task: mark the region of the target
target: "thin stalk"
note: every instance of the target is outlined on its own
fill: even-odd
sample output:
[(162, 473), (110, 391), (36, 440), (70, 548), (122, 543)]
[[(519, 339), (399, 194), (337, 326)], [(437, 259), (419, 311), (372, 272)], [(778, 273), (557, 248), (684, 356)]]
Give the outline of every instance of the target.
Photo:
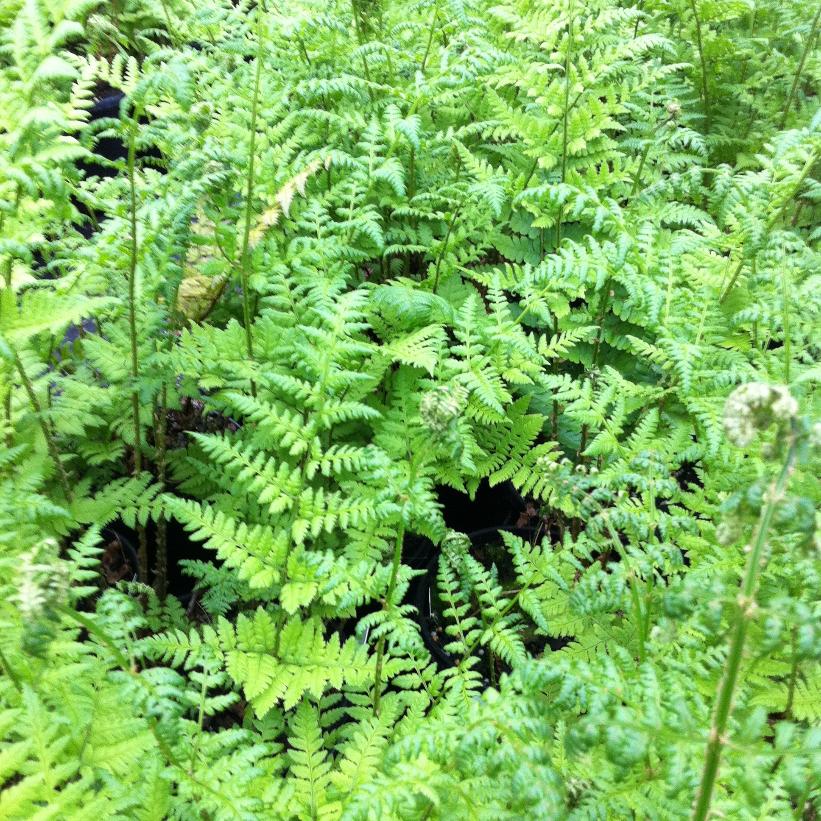
[(728, 743), (727, 729), (732, 709), (733, 698), (743, 656), (749, 625), (755, 613), (755, 595), (764, 559), (767, 536), (776, 506), (783, 496), (792, 471), (797, 451), (795, 437), (793, 436), (782, 468), (777, 478), (770, 486), (766, 504), (761, 513), (748, 559), (738, 598), (738, 610), (733, 627), (729, 651), (723, 677), (719, 686), (713, 720), (709, 734), (704, 767), (692, 817), (693, 821), (705, 821), (709, 812), (723, 747)]
[[(558, 400), (554, 398), (552, 403), (551, 418), (551, 425), (552, 439), (558, 442), (559, 427), (558, 423), (559, 415), (559, 404)], [(554, 313), (553, 320), (553, 333), (556, 337), (559, 332), (559, 327), (558, 318)], [(558, 375), (558, 363), (557, 358), (554, 358), (551, 364), (551, 370), (554, 375)]]
[[(358, 42), (361, 48), (367, 42), (364, 29), (362, 23), (361, 13), (356, 0), (351, 0), (351, 8)], [(373, 90), (370, 86), (371, 81), (369, 69), (365, 55), (362, 53), (361, 58), (365, 80), (368, 84), (368, 92), (371, 102), (374, 102)]]
[[(158, 483), (162, 489), (165, 485), (166, 471), (167, 437), (167, 384), (163, 382), (160, 393), (160, 398), (155, 414), (155, 434), (157, 477)], [(161, 513), (157, 521), (156, 540), (155, 575), (155, 586), (157, 594), (161, 599), (165, 598), (167, 591), (167, 521)]]
[(12, 395), (13, 389), (12, 385), (13, 367), (10, 366), (8, 390), (6, 392), (4, 399), (4, 414), (6, 422), (7, 430), (5, 441), (7, 448), (11, 449), (14, 443), (13, 430), (12, 401)]
[(781, 120), (779, 124), (779, 130), (783, 130), (786, 124), (787, 119), (795, 97), (806, 59), (814, 41), (816, 36), (821, 18), (821, 3), (819, 3), (815, 16), (812, 23), (810, 33), (806, 41), (786, 103), (783, 111)]
[[(415, 149), (411, 146), (409, 154), (407, 192), (407, 199), (408, 203), (412, 202), (416, 194)], [(410, 252), (406, 252), (404, 256), (404, 261), (403, 268), (405, 276), (410, 276), (411, 260), (411, 256)], [(417, 220), (411, 217), (411, 225), (414, 230), (417, 226)]]
[[(448, 224), (445, 237), (441, 248), (437, 257), (433, 287), (433, 293), (436, 294), (439, 282), (441, 265), (445, 254), (447, 250), (450, 238), (453, 228), (461, 210), (462, 204), (460, 203), (455, 207)], [(454, 185), (458, 185), (462, 168), (461, 156), (459, 154), (458, 159), (457, 170)]]
[[(10, 449), (13, 445), (12, 402), (12, 388), (11, 377), (8, 391), (4, 399), (4, 413), (8, 429), (6, 437), (6, 446)], [(13, 258), (9, 256), (4, 265), (3, 278), (5, 288), (11, 291), (12, 283)], [(14, 202), (14, 211), (17, 212), (22, 194), (22, 187), (19, 182), (16, 187)], [(2, 236), (6, 218), (6, 211), (0, 212), (0, 236)], [(12, 366), (10, 369), (10, 378), (14, 370)]]
[(30, 379), (27, 374), (22, 361), (16, 351), (13, 351), (14, 362), (17, 369), (33, 410), (38, 420), (47, 445), (48, 450), (57, 470), (60, 482), (67, 500), (72, 503), (74, 497), (66, 471), (61, 459), (52, 430), (43, 414), (43, 410)]
[(208, 675), (203, 665), (202, 676), (202, 680), (197, 722), (198, 728), (198, 732), (191, 749), (191, 753), (189, 765), (189, 773), (192, 773), (195, 765), (203, 730), (205, 701), (206, 699)]
[[(605, 293), (602, 304), (596, 322), (598, 328), (595, 340), (591, 361), (591, 369), (596, 369), (598, 362), (600, 353), (603, 334), (605, 316), (608, 308), (612, 290), (610, 287), (610, 280), (605, 281)], [(579, 446), (577, 456), (583, 464), (585, 460), (583, 453), (586, 448), (589, 431), (589, 427), (586, 422), (582, 427)]]
[[(765, 227), (764, 235), (768, 235), (773, 229), (781, 218), (787, 206), (798, 194), (803, 184), (813, 167), (817, 159), (816, 151), (812, 151), (805, 164), (793, 189), (777, 211), (771, 218)], [(723, 302), (731, 291), (735, 284), (743, 268), (744, 260), (743, 256), (737, 265), (730, 279), (729, 283), (719, 298), (719, 305)]]
[(701, 68), (702, 88), (702, 99), (705, 111), (705, 129), (708, 133), (710, 129), (711, 118), (706, 61), (704, 51), (700, 17), (699, 16), (696, 0), (690, 0), (692, 10), (696, 29), (696, 40)]
[[(398, 529), (387, 592), (386, 593), (384, 609), (389, 609), (395, 590), (401, 561), (405, 529), (404, 524), (400, 524)], [(380, 703), (382, 690), (382, 677), (385, 643), (385, 639), (383, 635), (378, 641), (374, 685), (373, 707), (375, 716), (379, 714)]]
[[(257, 50), (250, 125), (248, 172), (246, 178), (246, 196), (243, 233), (240, 258), (241, 262), (241, 283), (243, 306), (243, 318), (247, 355), (250, 361), (254, 361), (254, 347), (251, 323), (252, 319), (250, 287), (250, 270), (251, 266), (250, 239), (253, 210), (253, 195), (255, 179), (255, 161), (257, 128), (264, 47), (263, 7), (261, 2), (257, 9)], [(256, 385), (252, 379), (250, 388), (252, 396), (256, 397)]]
[(426, 68), (427, 61), (429, 57), (435, 32), (436, 23), (438, 12), (438, 0), (435, 1), (433, 7), (433, 12), (429, 28), (429, 34), (426, 47), (420, 67), (420, 73), (424, 75)]
[(177, 33), (173, 24), (167, 2), (167, 0), (160, 0), (161, 5), (166, 21), (166, 25), (168, 30), (169, 38), (173, 44), (176, 44), (177, 38)]
[[(565, 58), (564, 73), (564, 95), (562, 133), (561, 184), (565, 183), (566, 178), (568, 147), (569, 105), (570, 85), (570, 70), (572, 54), (574, 21), (574, 10), (572, 4), (569, 13), (568, 42)], [(555, 248), (559, 248), (561, 241), (561, 233), (563, 214), (563, 206), (560, 206), (557, 218)]]
[(783, 341), (784, 365), (784, 383), (790, 385), (791, 341), (790, 312), (790, 296), (788, 268), (785, 266), (781, 276), (782, 286), (782, 319)]
[(796, 645), (797, 633), (797, 628), (793, 627), (791, 634), (792, 659), (788, 685), (788, 690), (786, 704), (784, 710), (784, 714), (787, 719), (791, 719), (796, 685), (798, 677), (799, 658)]
[(647, 144), (642, 154), (638, 168), (634, 179), (630, 197), (635, 196), (639, 188), (643, 170), (653, 144), (653, 140), (661, 128), (663, 128), (672, 121), (673, 117), (669, 116), (666, 119), (656, 125), (649, 136)]
[[(130, 226), (130, 239), (128, 277), (128, 310), (131, 357), (131, 369), (132, 389), (131, 398), (134, 433), (134, 462), (133, 475), (138, 476), (143, 469), (140, 398), (139, 393), (139, 364), (138, 335), (136, 309), (136, 275), (138, 255), (137, 210), (137, 201), (135, 167), (136, 163), (136, 139), (139, 116), (139, 111), (135, 108), (129, 131), (127, 170), (130, 198), (129, 210)], [(148, 552), (145, 525), (138, 525), (138, 559), (140, 580), (145, 583), (148, 579)]]

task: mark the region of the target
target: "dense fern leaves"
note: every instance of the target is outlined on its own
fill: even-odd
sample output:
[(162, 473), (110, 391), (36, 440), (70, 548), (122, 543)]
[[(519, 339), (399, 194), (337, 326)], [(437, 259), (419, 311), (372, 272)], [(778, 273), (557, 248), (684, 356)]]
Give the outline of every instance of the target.
[[(575, 0), (200, 0), (0, 0), (0, 816), (13, 817), (332, 820), (694, 818), (716, 817), (812, 818), (818, 813), (819, 604), (816, 521), (820, 121), (817, 45), (821, 15), (805, 3)], [(490, 535), (454, 533), (444, 499), (482, 492), (513, 500)], [(138, 557), (106, 534), (133, 529)]]

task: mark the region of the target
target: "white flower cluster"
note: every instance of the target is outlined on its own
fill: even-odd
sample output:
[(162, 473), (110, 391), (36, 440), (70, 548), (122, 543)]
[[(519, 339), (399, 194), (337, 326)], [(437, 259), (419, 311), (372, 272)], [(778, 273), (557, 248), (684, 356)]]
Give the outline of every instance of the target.
[(739, 447), (745, 447), (751, 443), (757, 431), (765, 429), (775, 422), (787, 422), (798, 414), (798, 404), (786, 387), (756, 382), (738, 386), (732, 393), (726, 402), (723, 419), (725, 432), (729, 441)]
[(454, 420), (458, 418), (463, 409), (467, 395), (465, 389), (458, 386), (451, 386), (441, 385), (425, 393), (420, 400), (420, 418), (423, 424), (434, 433), (442, 433), (448, 430)]

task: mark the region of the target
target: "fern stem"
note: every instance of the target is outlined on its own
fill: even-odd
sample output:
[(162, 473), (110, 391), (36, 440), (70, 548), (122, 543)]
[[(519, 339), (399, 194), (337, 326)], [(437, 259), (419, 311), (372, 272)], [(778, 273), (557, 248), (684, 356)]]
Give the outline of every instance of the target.
[[(155, 433), (157, 476), (158, 485), (164, 490), (166, 475), (167, 431), (167, 383), (163, 382), (160, 393), (160, 397), (155, 414)], [(167, 569), (168, 565), (167, 550), (167, 520), (161, 512), (157, 519), (156, 538), (155, 579), (155, 588), (158, 595), (161, 599), (165, 599), (167, 592)]]
[(656, 125), (649, 136), (647, 144), (641, 156), (638, 168), (634, 178), (630, 196), (631, 198), (635, 196), (640, 186), (643, 170), (653, 144), (653, 140), (659, 131), (673, 120), (673, 116), (669, 116)]
[(177, 33), (172, 21), (169, 9), (167, 4), (167, 0), (159, 0), (166, 20), (166, 24), (168, 31), (169, 38), (171, 41), (172, 45), (175, 45), (177, 40)]
[[(397, 534), (389, 581), (385, 599), (384, 609), (387, 610), (390, 606), (396, 587), (401, 560), (405, 530), (404, 523), (400, 523)], [(383, 636), (378, 640), (375, 671), (373, 703), (374, 714), (378, 716), (380, 706), (382, 687), (382, 677), (385, 643), (385, 637)]]
[(59, 480), (67, 500), (72, 503), (74, 497), (67, 474), (59, 453), (53, 433), (48, 422), (43, 414), (43, 410), (35, 391), (33, 385), (17, 352), (13, 351), (14, 362), (17, 369), (33, 410), (37, 418), (46, 442), (49, 453), (58, 473)]
[(207, 683), (208, 679), (204, 664), (203, 663), (202, 678), (197, 723), (198, 730), (197, 735), (192, 745), (189, 766), (189, 775), (193, 772), (197, 757), (203, 731), (205, 702), (207, 691)]
[[(554, 398), (552, 402), (551, 417), (551, 431), (553, 440), (558, 442), (559, 428), (559, 404), (558, 399)], [(554, 313), (553, 318), (553, 332), (554, 336), (558, 336), (559, 328), (558, 318)], [(551, 364), (551, 371), (554, 375), (558, 375), (558, 358), (554, 358)]]
[(781, 278), (782, 290), (782, 323), (783, 343), (784, 365), (784, 383), (790, 385), (791, 343), (790, 310), (790, 296), (788, 266), (784, 265)]
[[(572, 2), (569, 11), (568, 36), (568, 43), (565, 57), (564, 74), (564, 95), (562, 129), (561, 185), (565, 183), (566, 179), (568, 152), (569, 104), (570, 86), (570, 67), (572, 56), (574, 21), (574, 8)], [(563, 205), (560, 205), (557, 217), (555, 248), (559, 248), (561, 241), (562, 233)]]
[(702, 99), (705, 111), (705, 131), (710, 132), (711, 117), (706, 62), (704, 50), (701, 23), (698, 11), (696, 0), (690, 0), (690, 4), (692, 9), (696, 31), (696, 40), (701, 69), (702, 87)]
[(821, 18), (821, 3), (819, 3), (811, 28), (801, 55), (794, 79), (785, 105), (779, 125), (779, 130), (783, 130), (786, 124), (787, 119), (795, 97), (803, 70), (805, 62), (816, 36)]
[[(604, 283), (605, 293), (602, 304), (596, 322), (598, 327), (594, 343), (594, 347), (591, 359), (591, 371), (597, 367), (600, 353), (604, 327), (604, 322), (606, 313), (609, 307), (609, 302), (613, 292), (610, 286), (610, 281), (609, 279)], [(582, 427), (579, 447), (577, 453), (577, 457), (583, 464), (585, 460), (583, 453), (587, 445), (587, 439), (589, 432), (589, 427), (586, 422)]]
[(721, 757), (722, 749), (727, 743), (726, 733), (732, 709), (732, 703), (744, 651), (749, 624), (755, 612), (755, 594), (764, 559), (767, 536), (776, 506), (783, 497), (797, 454), (796, 436), (793, 431), (787, 455), (777, 479), (772, 483), (766, 496), (767, 502), (760, 515), (740, 589), (737, 612), (724, 673), (720, 684), (706, 751), (705, 763), (692, 817), (693, 821), (705, 821), (708, 815)]
[(791, 634), (792, 659), (788, 683), (788, 689), (787, 698), (784, 710), (784, 715), (788, 720), (792, 718), (792, 714), (795, 692), (798, 676), (799, 658), (796, 645), (797, 632), (797, 628), (793, 627)]
[[(5, 439), (6, 448), (11, 449), (14, 444), (13, 428), (12, 405), (12, 390), (11, 379), (9, 379), (9, 384), (3, 401), (5, 421), (7, 429)], [(13, 374), (13, 369), (10, 370)]]
[[(138, 476), (143, 470), (140, 402), (139, 391), (139, 362), (138, 335), (136, 311), (136, 276), (138, 253), (136, 173), (136, 139), (139, 116), (139, 110), (135, 108), (129, 131), (127, 170), (129, 190), (129, 208), (130, 230), (128, 279), (128, 310), (131, 363), (132, 390), (131, 394), (132, 414), (132, 421), (134, 429), (134, 460), (133, 475)], [(148, 581), (148, 552), (145, 525), (137, 524), (139, 579), (144, 582)]]
[[(450, 237), (457, 218), (461, 212), (462, 202), (456, 205), (449, 221), (443, 243), (437, 256), (432, 293), (436, 294), (439, 282), (441, 265), (449, 244)], [(461, 156), (459, 154), (455, 180), (454, 185), (458, 185), (462, 168)]]
[(438, 0), (435, 0), (433, 7), (433, 12), (429, 28), (429, 33), (426, 48), (420, 66), (420, 73), (424, 75), (426, 68), (427, 61), (429, 57), (435, 32), (436, 23), (439, 9)]
[[(363, 22), (357, 0), (351, 0), (351, 6), (354, 24), (360, 49), (366, 42), (365, 32), (362, 24)], [(371, 81), (368, 64), (365, 55), (362, 53), (361, 58), (364, 78), (368, 84), (368, 94), (372, 104), (374, 101), (373, 89), (370, 87)]]
[[(10, 383), (4, 401), (4, 412), (8, 429), (6, 436), (6, 446), (10, 449), (13, 445), (12, 388)], [(12, 287), (12, 277), (13, 257), (9, 256), (5, 263), (3, 274), (4, 287), (10, 291)], [(18, 182), (16, 186), (14, 201), (14, 211), (17, 211), (22, 194), (22, 185)], [(2, 236), (6, 217), (6, 211), (0, 212), (0, 236)], [(13, 374), (13, 365), (10, 369), (10, 374)]]
[[(261, 1), (257, 8), (257, 48), (250, 125), (248, 171), (246, 177), (246, 195), (243, 232), (240, 258), (241, 264), (241, 283), (243, 306), (243, 320), (247, 355), (250, 361), (254, 361), (254, 351), (250, 287), (250, 270), (251, 266), (250, 243), (251, 226), (253, 210), (253, 196), (255, 180), (255, 161), (257, 128), (264, 47), (264, 31), (263, 18), (264, 6)], [(250, 386), (252, 396), (256, 397), (256, 383), (252, 380)]]

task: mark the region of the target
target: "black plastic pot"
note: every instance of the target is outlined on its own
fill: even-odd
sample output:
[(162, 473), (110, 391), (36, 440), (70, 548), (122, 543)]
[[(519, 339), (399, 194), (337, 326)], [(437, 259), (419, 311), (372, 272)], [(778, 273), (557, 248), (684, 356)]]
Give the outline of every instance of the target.
[(125, 98), (125, 94), (120, 91), (111, 90), (98, 98), (91, 107), (90, 112), (90, 117), (91, 121), (106, 118), (118, 118), (120, 114), (120, 109), (122, 102)]
[[(111, 165), (91, 161), (78, 163), (87, 176), (110, 177), (117, 173), (113, 163), (127, 161), (128, 153), (127, 144), (118, 136), (105, 136), (96, 140), (95, 149), (96, 155), (113, 164)], [(90, 110), (90, 124), (102, 120), (119, 119), (123, 102), (126, 96), (122, 91), (109, 90), (96, 99)], [(138, 151), (137, 158), (143, 160), (148, 158), (161, 159), (162, 154), (156, 149), (151, 146), (147, 149)], [(148, 122), (146, 118), (141, 117), (140, 123)]]
[(467, 494), (446, 486), (440, 486), (437, 490), (438, 498), (444, 508), (444, 516), (447, 526), (461, 532), (474, 532), (486, 528), (514, 526), (520, 513), (525, 510), (525, 502), (510, 481), (492, 486), (485, 480), (480, 483), (472, 500)]
[[(113, 91), (97, 99), (90, 110), (90, 122), (108, 119), (118, 119), (120, 115), (120, 108), (126, 96), (121, 92)], [(120, 137), (113, 136), (106, 136), (96, 140), (95, 153), (99, 156), (113, 163), (117, 161), (126, 161), (128, 153), (127, 146)], [(116, 174), (115, 169), (107, 164), (93, 162), (81, 162), (80, 166), (87, 176), (110, 177)]]
[(108, 585), (113, 585), (120, 581), (137, 581), (139, 564), (137, 551), (130, 537), (124, 529), (112, 524), (101, 531), (105, 551), (102, 557), (102, 572)]
[[(207, 549), (199, 542), (192, 541), (182, 526), (174, 520), (167, 520), (167, 592), (177, 598), (186, 605), (190, 602), (196, 581), (184, 573), (180, 564), (181, 560), (193, 560), (212, 561), (215, 553)], [(102, 530), (103, 539), (107, 541), (116, 540), (122, 548), (123, 554), (135, 572), (127, 580), (134, 581), (138, 580), (137, 570), (139, 566), (137, 548), (138, 537), (134, 529), (128, 527), (121, 522), (117, 522)], [(155, 567), (157, 547), (156, 523), (149, 521), (146, 527), (149, 567)]]
[[(197, 560), (211, 563), (215, 558), (215, 552), (204, 547), (202, 543), (191, 540), (189, 535), (182, 525), (174, 519), (166, 520), (167, 558), (167, 590), (169, 594), (174, 596), (187, 605), (191, 600), (196, 582), (192, 577), (184, 573), (180, 562), (186, 560)], [(151, 554), (156, 554), (156, 525), (154, 524), (149, 531)]]
[[(427, 565), (425, 574), (417, 579), (413, 589), (413, 603), (417, 609), (421, 635), (426, 646), (441, 669), (456, 666), (456, 660), (446, 652), (434, 634), (441, 626), (433, 609), (434, 594), (441, 550), (436, 550)], [(536, 535), (536, 531), (530, 528), (517, 528), (501, 526), (484, 528), (468, 534), (472, 547), (477, 549), (499, 540), (499, 533), (503, 531), (511, 533), (524, 539), (530, 540)]]

